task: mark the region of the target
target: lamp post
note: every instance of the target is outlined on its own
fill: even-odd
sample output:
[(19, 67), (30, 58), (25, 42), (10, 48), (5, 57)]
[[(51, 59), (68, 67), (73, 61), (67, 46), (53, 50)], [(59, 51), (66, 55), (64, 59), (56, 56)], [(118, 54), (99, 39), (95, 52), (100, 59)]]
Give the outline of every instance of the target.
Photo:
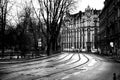
[(91, 51), (91, 47), (90, 36), (90, 25), (87, 29), (87, 33), (88, 31), (87, 35), (88, 39), (87, 44), (87, 51), (90, 52)]
[(88, 21), (87, 34), (87, 39), (88, 37), (87, 44), (87, 51), (90, 52), (91, 52), (91, 39), (90, 41), (91, 36), (90, 33), (91, 35), (90, 30), (91, 32), (90, 27), (91, 29), (90, 24), (91, 20), (89, 16), (88, 18), (87, 22)]
[(98, 48), (97, 43), (97, 39), (98, 41), (97, 36), (97, 30), (98, 32), (97, 27), (97, 18), (94, 18), (95, 27), (94, 25), (95, 33), (95, 48), (96, 50)]
[(79, 43), (80, 41), (79, 48), (81, 52), (82, 43), (82, 39), (81, 32), (82, 31), (80, 27), (79, 30)]

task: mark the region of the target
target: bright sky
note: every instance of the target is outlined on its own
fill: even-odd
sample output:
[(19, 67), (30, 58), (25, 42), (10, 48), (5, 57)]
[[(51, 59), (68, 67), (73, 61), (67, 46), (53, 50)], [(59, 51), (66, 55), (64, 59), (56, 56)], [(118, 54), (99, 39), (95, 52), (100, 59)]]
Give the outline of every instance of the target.
[[(88, 4), (91, 8), (96, 9), (102, 9), (104, 6), (104, 1), (106, 0), (75, 0), (78, 1), (77, 8), (77, 10), (73, 12), (75, 12), (76, 13), (80, 11), (80, 10), (82, 11), (86, 10), (84, 9), (87, 8)], [(18, 11), (19, 11), (20, 7), (22, 9), (23, 6), (24, 8), (24, 2), (27, 1), (31, 1), (29, 0), (15, 0), (17, 3), (13, 8), (15, 9), (13, 11), (12, 9), (12, 14), (14, 14)], [(33, 0), (34, 2), (35, 7), (37, 7), (37, 0)], [(11, 17), (12, 19), (14, 18), (12, 17)], [(16, 8), (16, 6), (17, 6), (17, 7)], [(17, 15), (15, 15), (15, 16), (16, 16)], [(13, 1), (14, 1), (14, 0), (13, 0)]]
[[(77, 10), (73, 12), (76, 12), (74, 13), (81, 11), (79, 10), (84, 11), (85, 9), (86, 7), (87, 9), (88, 4), (91, 8), (96, 9), (94, 8), (98, 9), (102, 9), (104, 6), (104, 1), (106, 0), (76, 0), (74, 1), (78, 1), (77, 8)], [(20, 5), (21, 1), (23, 3), (26, 1), (31, 1), (29, 0), (16, 0)], [(37, 0), (33, 0), (33, 3), (34, 1), (37, 8)]]
[[(78, 4), (78, 10), (80, 10), (84, 11), (85, 9), (88, 5), (92, 8), (95, 9), (95, 8), (98, 9), (102, 9), (104, 5), (104, 1), (106, 0), (74, 0), (79, 2), (78, 3), (77, 6)], [(29, 0), (16, 0), (20, 5), (21, 1), (23, 3), (26, 1), (31, 1)], [(37, 4), (36, 2), (38, 1), (36, 0), (32, 0)], [(36, 6), (37, 6), (37, 5), (36, 4)]]
[(98, 9), (102, 9), (104, 6), (104, 1), (106, 0), (78, 0), (79, 2), (78, 6), (80, 7), (78, 9), (82, 11), (86, 10), (84, 9), (89, 5), (91, 8), (96, 9), (94, 8)]

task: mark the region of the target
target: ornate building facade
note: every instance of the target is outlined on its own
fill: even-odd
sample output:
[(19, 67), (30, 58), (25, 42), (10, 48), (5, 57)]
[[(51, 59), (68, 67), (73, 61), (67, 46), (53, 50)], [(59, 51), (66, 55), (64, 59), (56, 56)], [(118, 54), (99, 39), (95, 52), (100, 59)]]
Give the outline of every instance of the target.
[(99, 42), (99, 46), (103, 54), (109, 54), (115, 52), (113, 53), (117, 53), (118, 49), (120, 49), (120, 0), (105, 0), (104, 5), (104, 7), (100, 15), (99, 14), (100, 24), (99, 30), (100, 29), (99, 33), (99, 37), (98, 42)]
[(62, 28), (62, 36), (61, 34), (62, 48), (63, 50), (78, 49), (82, 51), (93, 51), (97, 48), (96, 44), (97, 38), (97, 34), (99, 26), (99, 19), (98, 17), (100, 13), (100, 10), (91, 9), (89, 5), (85, 10), (85, 12), (81, 12), (81, 10), (79, 13), (73, 14), (67, 14), (66, 21), (66, 27)]

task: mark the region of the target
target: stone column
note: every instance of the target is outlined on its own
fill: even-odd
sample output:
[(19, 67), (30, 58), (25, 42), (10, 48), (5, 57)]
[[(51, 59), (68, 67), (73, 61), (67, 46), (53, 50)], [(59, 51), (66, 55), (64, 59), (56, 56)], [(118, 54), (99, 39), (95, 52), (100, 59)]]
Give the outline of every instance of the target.
[(82, 31), (80, 27), (80, 49), (82, 49)]
[(85, 47), (85, 29), (83, 27), (83, 50)]

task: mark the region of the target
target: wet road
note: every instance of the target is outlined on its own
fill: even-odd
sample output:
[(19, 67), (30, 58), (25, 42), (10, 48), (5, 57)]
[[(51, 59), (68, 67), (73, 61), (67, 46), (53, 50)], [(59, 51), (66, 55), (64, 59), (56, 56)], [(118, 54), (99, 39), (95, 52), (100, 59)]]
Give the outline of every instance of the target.
[(3, 67), (0, 67), (0, 80), (113, 80), (113, 73), (115, 73), (120, 74), (120, 63), (115, 62), (111, 60), (108, 60), (104, 58), (97, 56), (93, 54), (75, 53), (63, 53), (59, 55), (54, 57), (42, 60), (35, 61), (31, 62), (17, 64), (7, 65)]

